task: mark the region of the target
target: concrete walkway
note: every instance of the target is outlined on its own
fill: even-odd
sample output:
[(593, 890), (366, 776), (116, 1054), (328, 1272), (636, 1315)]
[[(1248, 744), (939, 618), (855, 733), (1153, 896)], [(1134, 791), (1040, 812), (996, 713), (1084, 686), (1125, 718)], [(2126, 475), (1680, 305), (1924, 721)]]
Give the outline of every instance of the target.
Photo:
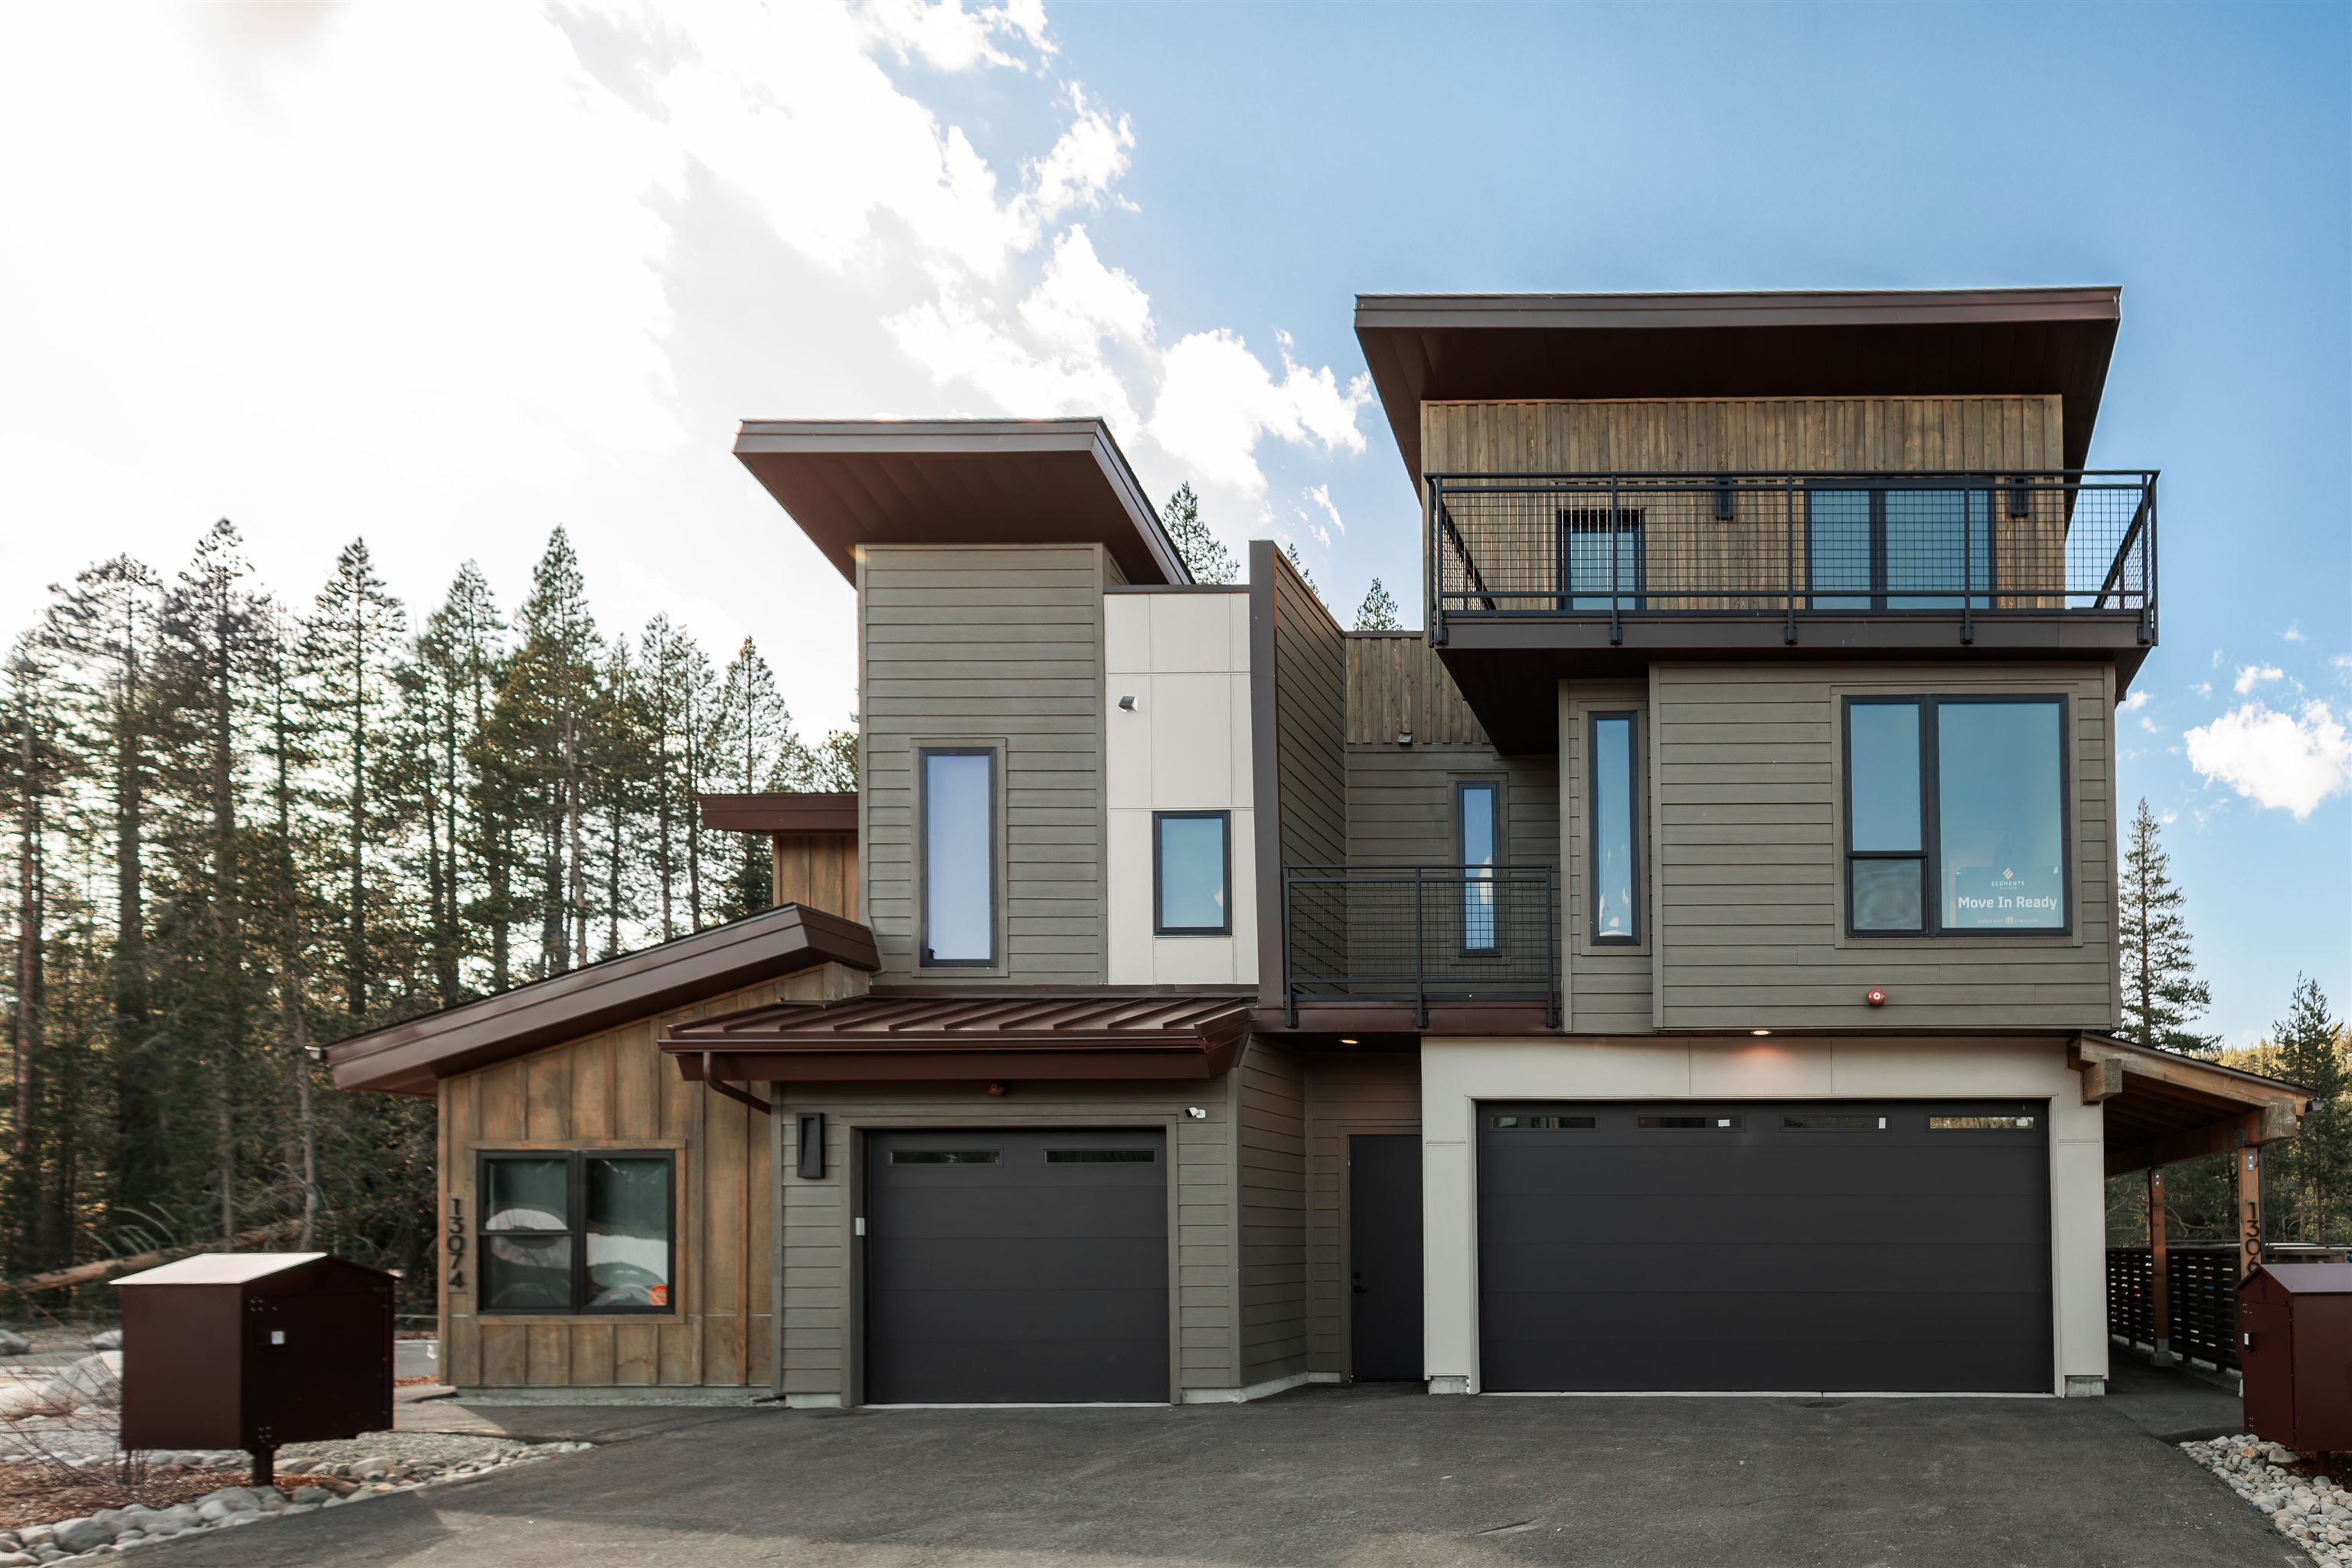
[(607, 1447), (494, 1478), (152, 1547), (142, 1558), (163, 1568), (396, 1563), (422, 1568), (566, 1568), (594, 1563), (824, 1564), (830, 1568), (1112, 1564), (1442, 1564), (1527, 1562), (1725, 1567), (1791, 1564), (2290, 1565), (2305, 1562), (2212, 1477), (2138, 1424), (2118, 1400), (1811, 1400), (1442, 1398), (1374, 1386), (1303, 1391), (1254, 1405), (1168, 1409), (882, 1411), (478, 1409), (467, 1417), (526, 1436), (600, 1436)]

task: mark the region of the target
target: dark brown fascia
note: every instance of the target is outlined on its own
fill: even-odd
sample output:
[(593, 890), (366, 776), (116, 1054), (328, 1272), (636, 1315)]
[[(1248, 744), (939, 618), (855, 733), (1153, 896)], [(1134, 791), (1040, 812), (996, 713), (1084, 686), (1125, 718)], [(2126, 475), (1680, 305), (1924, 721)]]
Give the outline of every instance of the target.
[[(1423, 401), (1634, 397), (1903, 395), (2059, 393), (2063, 398), (2063, 465), (2084, 467), (2121, 311), (2118, 286), (2027, 289), (1771, 291), (1625, 294), (1360, 294), (1354, 319), (1359, 342), (1416, 491), (1421, 488), (1420, 408)], [(1976, 366), (1967, 376), (1930, 368), (1937, 359)], [(2018, 353), (2017, 335), (2042, 340), (2034, 355)], [(1496, 355), (1518, 362), (1507, 374), (1496, 367)]]
[(858, 831), (856, 793), (774, 793), (727, 795), (709, 794), (698, 795), (701, 826), (707, 829), (772, 834), (855, 834)]
[(871, 973), (880, 967), (872, 934), (866, 927), (816, 910), (787, 906), (340, 1042), (324, 1052), (337, 1087), (430, 1096), (441, 1079), (636, 1021), (770, 979), (833, 963)]
[[(1134, 537), (1106, 540), (1131, 580), (1147, 581), (1155, 576), (1170, 585), (1190, 584), (1190, 575), (1160, 523), (1158, 512), (1102, 418), (1036, 419), (827, 420), (750, 419), (740, 422), (733, 453), (774, 493), (757, 458), (798, 456), (840, 458), (1020, 458), (1085, 454), (1091, 457), (1108, 497), (1123, 513)], [(795, 516), (795, 520), (846, 579), (856, 581), (853, 549), (866, 538), (839, 537), (824, 518)], [(855, 496), (835, 492), (832, 514), (845, 516), (880, 505), (873, 493)]]
[[(698, 1019), (666, 1033), (658, 1043), (662, 1054), (675, 1058), (686, 1080), (780, 1083), (1206, 1080), (1231, 1069), (1250, 1031), (1246, 997), (1235, 995), (1234, 1006), (1188, 1031), (1058, 1031), (1048, 1034), (1010, 1029), (992, 1038), (978, 1032), (946, 1034), (914, 1028), (793, 1041), (721, 1038), (727, 1018)], [(814, 1013), (855, 1004), (809, 1004)]]

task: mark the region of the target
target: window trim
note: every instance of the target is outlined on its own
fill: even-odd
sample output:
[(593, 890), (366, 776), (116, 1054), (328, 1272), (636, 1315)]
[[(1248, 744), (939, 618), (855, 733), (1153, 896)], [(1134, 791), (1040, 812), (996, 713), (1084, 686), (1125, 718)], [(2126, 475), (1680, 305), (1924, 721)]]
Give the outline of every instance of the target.
[(1487, 792), (1491, 800), (1489, 826), (1493, 842), (1491, 857), (1485, 868), (1493, 874), (1507, 864), (1505, 810), (1505, 779), (1495, 775), (1459, 776), (1451, 781), (1450, 798), (1453, 809), (1452, 845), (1454, 863), (1463, 874), (1459, 952), (1464, 956), (1500, 955), (1503, 951), (1498, 881), (1492, 876), (1487, 879), (1489, 942), (1479, 945), (1471, 943), (1469, 917), (1473, 864), (1468, 858), (1465, 794), (1475, 789)]
[[(1847, 938), (1864, 941), (1893, 939), (2072, 941), (2076, 935), (2075, 821), (2073, 773), (2074, 742), (2069, 694), (2063, 692), (1966, 692), (1948, 693), (1843, 695), (1839, 708), (1840, 828), (1839, 896), (1843, 907), (1842, 926)], [(1983, 705), (2054, 705), (2058, 715), (2058, 804), (2063, 921), (2055, 926), (1948, 928), (1942, 923), (1940, 807), (1940, 710), (1945, 706)], [(1919, 710), (1921, 848), (1917, 851), (1857, 851), (1851, 847), (1854, 822), (1851, 710), (1856, 706), (1915, 705)], [(1921, 866), (1921, 924), (1914, 930), (1859, 929), (1854, 923), (1852, 865), (1864, 859), (1916, 861)]]
[[(1642, 709), (1628, 707), (1587, 709), (1584, 727), (1585, 880), (1586, 941), (1591, 948), (1638, 948), (1645, 941), (1643, 914), (1645, 879), (1642, 872), (1646, 853)], [(1627, 815), (1630, 836), (1632, 928), (1628, 934), (1602, 934), (1599, 925), (1601, 856), (1599, 852), (1600, 779), (1597, 764), (1597, 737), (1600, 721), (1620, 719), (1628, 721)]]
[[(1003, 860), (1000, 841), (1003, 822), (1003, 748), (987, 744), (921, 744), (917, 747), (914, 855), (918, 875), (916, 965), (919, 970), (994, 970), (1001, 965), (1003, 945), (1001, 927)], [(937, 959), (931, 956), (929, 929), (929, 760), (935, 756), (980, 756), (988, 760), (988, 821), (986, 833), (988, 953), (978, 959)]]
[[(1154, 810), (1151, 814), (1152, 862), (1152, 916), (1154, 936), (1230, 936), (1233, 931), (1233, 839), (1231, 810), (1185, 809), (1181, 810)], [(1171, 820), (1217, 820), (1222, 827), (1223, 923), (1215, 926), (1171, 926), (1165, 923), (1162, 823)]]
[[(472, 1242), (475, 1251), (473, 1306), (478, 1315), (519, 1318), (676, 1317), (682, 1314), (682, 1287), (677, 1268), (680, 1221), (677, 1148), (605, 1145), (567, 1148), (525, 1147), (476, 1148)], [(666, 1275), (669, 1300), (666, 1304), (590, 1306), (587, 1302), (587, 1163), (594, 1158), (660, 1160), (665, 1165), (668, 1194)], [(485, 1258), (489, 1239), (499, 1237), (568, 1237), (572, 1243), (570, 1304), (563, 1308), (489, 1306)], [(489, 1166), (494, 1160), (566, 1159), (568, 1227), (562, 1230), (488, 1229)]]

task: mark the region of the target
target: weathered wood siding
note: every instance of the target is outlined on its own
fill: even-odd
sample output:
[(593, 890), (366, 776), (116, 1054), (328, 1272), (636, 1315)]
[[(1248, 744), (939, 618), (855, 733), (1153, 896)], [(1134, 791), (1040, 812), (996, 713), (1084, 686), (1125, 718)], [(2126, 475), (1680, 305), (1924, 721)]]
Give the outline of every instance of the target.
[(1489, 744), (1489, 739), (1421, 631), (1348, 634), (1348, 743), (1394, 745), (1401, 734), (1409, 732), (1419, 744)]
[(1346, 786), (1347, 637), (1287, 562), (1269, 550), (1274, 570), (1276, 724), (1280, 859), (1283, 865), (1336, 865), (1345, 856), (1349, 804)]
[[(859, 566), (861, 837), (865, 852), (865, 903), (888, 981), (962, 984), (994, 979), (1055, 984), (1103, 984), (1107, 973), (1102, 593), (1118, 576), (1101, 546), (868, 546)], [(919, 887), (916, 822), (916, 753), (919, 745), (963, 743), (1002, 746), (997, 968), (923, 970), (916, 965)]]
[[(439, 1098), (440, 1216), (445, 1226), (455, 1197), (467, 1226), (463, 1287), (451, 1287), (447, 1259), (442, 1263), (440, 1309), (446, 1378), (462, 1388), (706, 1385), (766, 1386), (771, 1381), (770, 1131), (755, 1111), (682, 1078), (654, 1045), (663, 1023), (762, 1005), (779, 999), (812, 1000), (856, 994), (865, 977), (828, 965), (442, 1081)], [(597, 1316), (480, 1314), (476, 1305), (478, 1268), (477, 1155), (485, 1150), (661, 1149), (676, 1151), (676, 1266), (671, 1311), (665, 1315)]]
[(1306, 1092), (1300, 1056), (1286, 1046), (1255, 1039), (1235, 1069), (1240, 1317), (1242, 1349), (1241, 1386), (1246, 1388), (1304, 1373), (1307, 1367), (1306, 1193)]
[[(864, 1129), (1149, 1125), (1166, 1127), (1172, 1158), (1176, 1338), (1172, 1349), (1178, 1389), (1225, 1391), (1237, 1387), (1235, 1196), (1233, 1181), (1236, 1072), (1218, 1083), (1024, 1084), (1014, 1096), (992, 1100), (980, 1085), (788, 1086), (776, 1114), (782, 1179), (782, 1302), (779, 1392), (798, 1403), (852, 1403), (860, 1397), (853, 1361), (857, 1299), (853, 1196), (859, 1134)], [(813, 1182), (799, 1176), (796, 1111), (825, 1111), (825, 1175)], [(1206, 1120), (1189, 1119), (1187, 1106), (1206, 1110)]]
[(1307, 1211), (1308, 1367), (1311, 1375), (1344, 1377), (1349, 1373), (1350, 1258), (1349, 1194), (1349, 1138), (1355, 1133), (1419, 1133), (1421, 1126), (1420, 1065), (1417, 1052), (1309, 1053), (1305, 1061), (1308, 1151)]
[[(2115, 852), (2112, 669), (2101, 665), (1756, 663), (1734, 665), (1662, 664), (1652, 667), (1650, 698), (1654, 763), (1656, 1026), (1674, 1029), (1823, 1026), (2096, 1029), (2110, 1028), (2116, 1008), (2113, 941)], [(2073, 933), (1853, 939), (1843, 934), (1841, 696), (2002, 693), (2065, 694), (2070, 736)], [(1889, 993), (1885, 1008), (1868, 1008), (1864, 993), (1874, 985)]]
[(772, 835), (772, 901), (776, 904), (795, 903), (858, 921), (860, 903), (857, 841), (854, 835), (845, 833)]
[[(1566, 969), (1564, 1028), (1576, 1034), (1651, 1033), (1654, 1023), (1653, 967), (1656, 902), (1655, 841), (1648, 783), (1653, 752), (1646, 683), (1639, 681), (1580, 681), (1561, 683), (1559, 803), (1562, 817), (1564, 951)], [(1640, 744), (1637, 809), (1641, 813), (1643, 858), (1638, 922), (1641, 941), (1632, 945), (1595, 944), (1591, 940), (1590, 770), (1587, 756), (1590, 715), (1595, 711), (1639, 712)]]

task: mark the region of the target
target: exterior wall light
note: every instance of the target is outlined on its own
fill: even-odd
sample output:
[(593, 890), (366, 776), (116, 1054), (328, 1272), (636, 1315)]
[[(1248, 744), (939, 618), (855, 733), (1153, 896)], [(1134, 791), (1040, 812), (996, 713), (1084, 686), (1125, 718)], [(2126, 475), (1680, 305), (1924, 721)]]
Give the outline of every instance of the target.
[(1872, 988), (1865, 993), (1865, 1001), (1869, 1006), (1875, 1008), (1883, 1006), (1887, 999), (1887, 994), (1883, 989)]
[(1765, 1037), (1769, 1036), (1772, 1031), (1767, 1028), (1757, 1028), (1750, 1031), (1751, 1035), (1757, 1037)]
[(1186, 1107), (1185, 1115), (1191, 1120), (1202, 1121), (1207, 1120), (1208, 1112), (1203, 1107)]
[(1358, 1039), (1351, 1037), (1339, 1037), (1338, 1043), (1344, 1046), (1354, 1046), (1360, 1043)]
[(1118, 700), (1118, 705), (1123, 711), (1134, 712), (1137, 709), (1137, 698), (1133, 695), (1121, 695)]
[(1409, 729), (1400, 730), (1396, 743), (1402, 748), (1410, 748), (1413, 742), (1412, 731)]

